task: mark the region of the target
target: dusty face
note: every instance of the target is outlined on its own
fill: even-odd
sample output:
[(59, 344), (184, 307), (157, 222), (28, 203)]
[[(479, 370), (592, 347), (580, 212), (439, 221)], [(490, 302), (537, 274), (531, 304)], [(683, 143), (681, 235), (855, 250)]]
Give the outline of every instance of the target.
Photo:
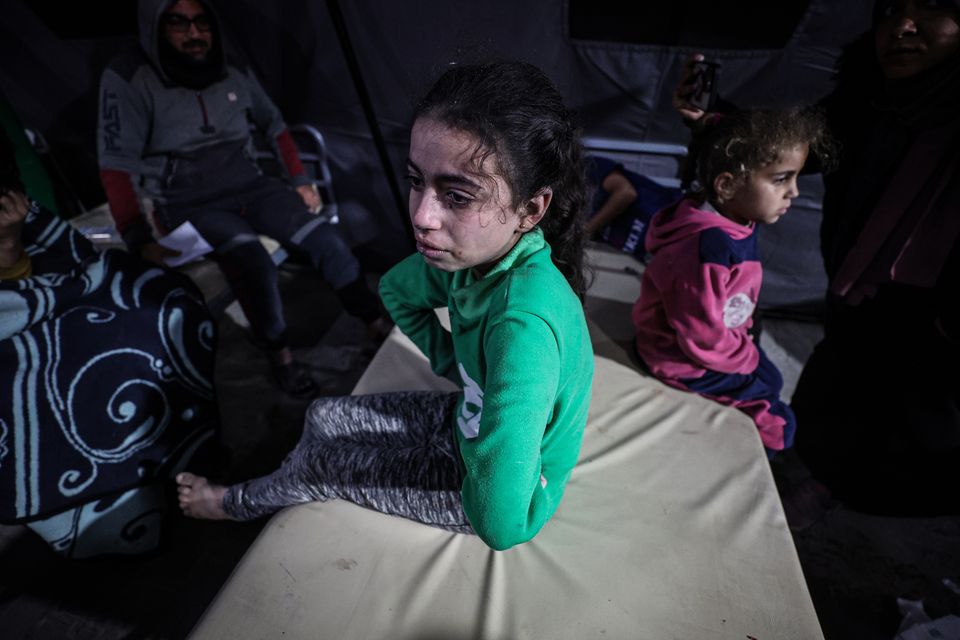
[(727, 218), (744, 225), (754, 222), (761, 224), (771, 224), (776, 222), (787, 213), (793, 199), (798, 196), (797, 177), (805, 162), (808, 154), (808, 145), (802, 144), (783, 151), (775, 162), (751, 173), (746, 183), (738, 187), (731, 198), (725, 200), (718, 208)]
[(885, 76), (893, 80), (911, 77), (941, 63), (960, 52), (960, 8), (951, 0), (888, 0), (883, 3), (881, 16), (875, 28), (875, 49), (879, 64)]
[(431, 118), (419, 118), (412, 129), (407, 176), (410, 183), (409, 206), (418, 250), (430, 266), (450, 272), (472, 267), (484, 274), (512, 249), (529, 225), (521, 227), (524, 219), (511, 207), (512, 193), (504, 179), (496, 173), (496, 162), (492, 155), (486, 157), (478, 168), (476, 160), (478, 140), (475, 136), (447, 126)]
[(161, 16), (160, 22), (163, 35), (174, 49), (198, 61), (202, 61), (206, 59), (211, 49), (213, 37), (211, 29), (212, 19), (203, 6), (196, 0), (178, 0), (167, 9)]

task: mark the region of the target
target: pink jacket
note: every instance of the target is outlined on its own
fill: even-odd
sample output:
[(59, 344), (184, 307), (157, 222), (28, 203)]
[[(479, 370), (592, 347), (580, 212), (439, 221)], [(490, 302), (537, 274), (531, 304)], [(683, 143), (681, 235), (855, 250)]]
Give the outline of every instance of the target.
[(699, 378), (708, 370), (724, 373), (750, 374), (757, 368), (759, 353), (747, 332), (752, 325), (752, 315), (757, 303), (762, 277), (754, 225), (740, 225), (715, 212), (698, 209), (696, 201), (686, 199), (661, 211), (652, 219), (646, 240), (646, 249), (654, 255), (644, 273), (640, 296), (633, 308), (632, 318), (636, 332), (636, 350), (657, 377), (669, 379)]

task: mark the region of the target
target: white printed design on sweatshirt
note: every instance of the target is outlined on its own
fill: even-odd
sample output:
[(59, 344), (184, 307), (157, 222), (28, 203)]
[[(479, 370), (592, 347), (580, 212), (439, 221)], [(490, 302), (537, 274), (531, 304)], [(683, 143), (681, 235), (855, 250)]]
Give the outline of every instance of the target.
[(470, 378), (462, 364), (458, 362), (458, 368), (463, 384), (464, 399), (461, 405), (460, 413), (457, 417), (458, 426), (463, 436), (469, 439), (478, 437), (483, 404), (483, 391), (477, 382)]
[(754, 310), (755, 305), (751, 299), (744, 293), (737, 293), (729, 298), (724, 305), (723, 312), (723, 321), (726, 328), (736, 328), (741, 326), (749, 320)]

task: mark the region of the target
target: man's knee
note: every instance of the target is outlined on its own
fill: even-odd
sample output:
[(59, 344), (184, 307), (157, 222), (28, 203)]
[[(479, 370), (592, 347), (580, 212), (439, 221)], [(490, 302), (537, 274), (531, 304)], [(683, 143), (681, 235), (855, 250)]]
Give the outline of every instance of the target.
[(328, 224), (320, 224), (310, 231), (298, 244), (309, 256), (311, 261), (329, 283), (336, 289), (340, 289), (360, 277), (359, 263), (340, 232), (335, 226)]
[(229, 279), (241, 278), (246, 279), (253, 275), (264, 277), (276, 277), (277, 267), (270, 254), (257, 237), (216, 251), (215, 259)]

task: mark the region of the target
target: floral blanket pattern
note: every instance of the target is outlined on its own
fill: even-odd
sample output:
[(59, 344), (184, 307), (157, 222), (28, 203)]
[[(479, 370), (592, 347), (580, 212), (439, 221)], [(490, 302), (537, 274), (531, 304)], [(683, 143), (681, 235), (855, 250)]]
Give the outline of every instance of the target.
[(32, 202), (23, 230), (24, 244), (33, 264), (33, 277), (0, 282), (0, 523), (35, 521), (97, 499), (148, 484), (166, 474), (211, 435), (217, 418), (212, 381), (215, 327), (195, 286), (183, 275), (153, 266), (119, 250), (99, 251), (67, 224)]

